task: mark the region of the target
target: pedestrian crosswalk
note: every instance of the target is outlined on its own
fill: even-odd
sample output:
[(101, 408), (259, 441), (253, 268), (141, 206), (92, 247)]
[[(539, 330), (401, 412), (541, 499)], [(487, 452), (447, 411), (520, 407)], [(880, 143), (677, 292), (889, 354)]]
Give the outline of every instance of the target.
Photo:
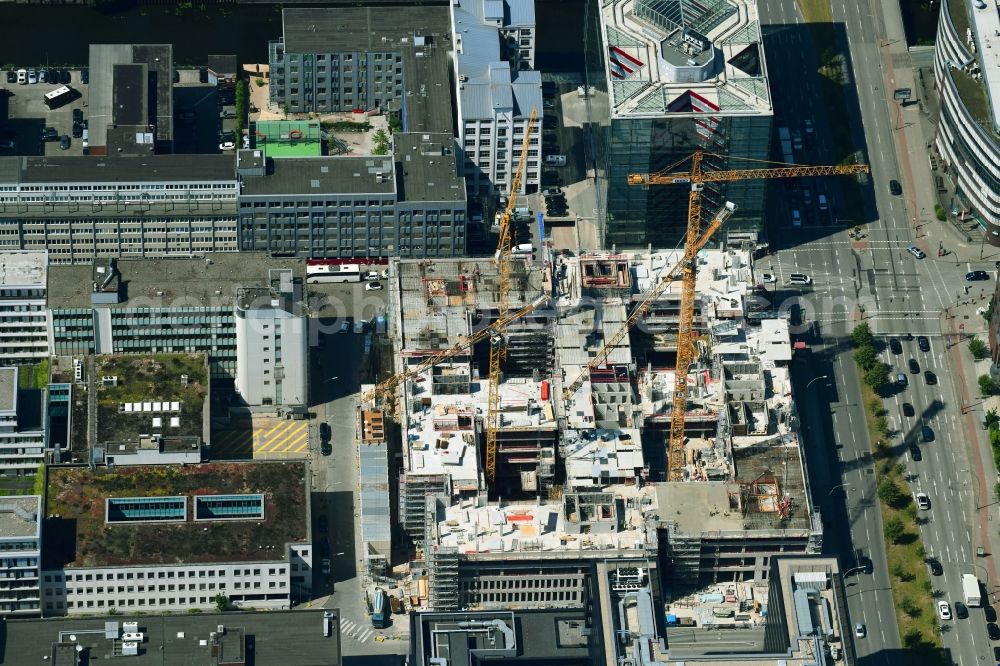
[(348, 619), (341, 618), (341, 636), (347, 636), (359, 642), (365, 642), (374, 636), (375, 631), (370, 627), (356, 623)]

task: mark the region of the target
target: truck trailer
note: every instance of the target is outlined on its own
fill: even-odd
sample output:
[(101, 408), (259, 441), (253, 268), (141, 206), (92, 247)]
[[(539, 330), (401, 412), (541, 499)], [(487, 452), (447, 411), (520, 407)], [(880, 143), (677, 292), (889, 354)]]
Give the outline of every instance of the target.
[(967, 607), (982, 607), (982, 601), (979, 582), (976, 576), (972, 574), (964, 574), (962, 577), (962, 585)]

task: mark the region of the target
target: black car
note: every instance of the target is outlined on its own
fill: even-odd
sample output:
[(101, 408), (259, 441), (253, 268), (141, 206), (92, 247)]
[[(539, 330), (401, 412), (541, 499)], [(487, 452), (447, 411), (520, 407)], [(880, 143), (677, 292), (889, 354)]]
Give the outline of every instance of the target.
[(918, 336), (917, 341), (920, 351), (925, 352), (930, 351), (930, 347), (929, 340), (926, 336)]
[(927, 562), (931, 575), (935, 576), (939, 576), (943, 574), (943, 568), (941, 564), (937, 559), (933, 558), (928, 558)]
[(72, 129), (72, 138), (81, 138), (82, 136), (83, 128), (82, 124), (74, 122)]
[(920, 374), (920, 366), (918, 362), (915, 358), (909, 358), (908, 364), (909, 370), (911, 374)]
[(985, 619), (989, 622), (996, 622), (997, 616), (995, 609), (991, 606), (985, 606), (983, 607)]
[(925, 370), (924, 375), (925, 383), (930, 386), (937, 384), (937, 379), (935, 373), (929, 370)]
[(172, 82), (176, 84), (177, 83), (179, 83), (180, 79), (179, 72), (177, 69), (173, 69), (172, 72)]
[(320, 515), (317, 521), (317, 528), (320, 533), (326, 533), (328, 528), (328, 518), (324, 515)]
[(896, 180), (890, 180), (889, 185), (889, 190), (890, 194), (894, 196), (898, 196), (902, 194), (902, 188), (900, 183)]
[(968, 272), (965, 276), (965, 281), (983, 281), (989, 279), (989, 274), (985, 271), (979, 270)]
[(987, 629), (988, 635), (990, 639), (995, 641), (1000, 639), (1000, 628), (994, 623), (987, 623)]
[(59, 139), (58, 131), (54, 127), (45, 127), (41, 132), (41, 137), (43, 141), (54, 141)]
[(889, 339), (889, 345), (890, 351), (894, 354), (902, 354), (902, 346), (900, 340), (894, 337)]
[(81, 71), (81, 84), (89, 84), (89, 69), (85, 67)]
[(921, 437), (923, 441), (928, 443), (934, 441), (934, 434), (933, 429), (925, 425), (921, 427)]
[(914, 417), (915, 411), (913, 405), (905, 401), (902, 405), (902, 412), (904, 416), (909, 417)]
[(321, 452), (323, 456), (328, 456), (332, 454), (332, 444), (328, 441), (322, 441), (321, 444)]
[(82, 123), (84, 119), (84, 115), (82, 109), (78, 108), (74, 108), (72, 111), (72, 118), (74, 123)]
[(7, 75), (7, 83), (17, 83), (17, 73), (13, 70), (8, 70)]
[(968, 610), (966, 606), (961, 602), (956, 601), (954, 604), (955, 616), (959, 619), (964, 619), (968, 617)]
[(332, 430), (329, 424), (323, 421), (320, 425), (320, 436), (321, 440), (327, 441), (331, 439), (332, 434)]
[(206, 68), (202, 67), (203, 68), (199, 68), (199, 83), (208, 83), (208, 73)]
[(63, 84), (67, 84), (71, 82), (71, 76), (69, 70), (57, 70), (58, 82)]
[(69, 135), (62, 135), (59, 140), (60, 142), (60, 149), (64, 150), (68, 150), (70, 148), (71, 142)]
[(910, 444), (908, 448), (911, 458), (915, 461), (922, 461), (922, 454), (919, 448), (916, 444)]

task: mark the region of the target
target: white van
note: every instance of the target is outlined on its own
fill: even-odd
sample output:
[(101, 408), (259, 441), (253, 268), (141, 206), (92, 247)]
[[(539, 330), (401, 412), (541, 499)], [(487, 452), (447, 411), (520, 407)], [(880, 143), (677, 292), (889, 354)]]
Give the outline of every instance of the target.
[(511, 249), (512, 254), (516, 254), (529, 255), (534, 253), (533, 245), (529, 244), (520, 244)]
[(812, 283), (811, 277), (805, 274), (801, 273), (790, 273), (788, 277), (788, 283), (791, 284), (804, 285), (808, 285)]
[(566, 155), (557, 154), (555, 155), (549, 155), (545, 156), (544, 160), (547, 165), (560, 166), (565, 166), (567, 162)]
[(797, 227), (801, 226), (802, 222), (800, 211), (797, 209), (792, 209), (792, 222), (793, 226)]
[(82, 147), (86, 149), (89, 145), (89, 129), (85, 127), (82, 131)]
[(828, 202), (826, 196), (823, 194), (819, 194), (817, 198), (818, 202), (818, 206), (820, 210), (828, 210)]

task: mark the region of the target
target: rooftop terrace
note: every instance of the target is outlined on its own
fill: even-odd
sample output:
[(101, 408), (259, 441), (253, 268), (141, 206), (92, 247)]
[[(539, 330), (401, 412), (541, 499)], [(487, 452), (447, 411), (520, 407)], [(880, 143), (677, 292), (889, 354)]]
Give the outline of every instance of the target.
[[(305, 501), (306, 467), (301, 463), (212, 463), (182, 467), (139, 466), (120, 469), (48, 468), (47, 516), (45, 530), (52, 547), (46, 549), (45, 568), (225, 562), (284, 559), (287, 543), (304, 541), (308, 536)], [(139, 523), (106, 525), (105, 500), (110, 497), (151, 497), (262, 493), (265, 503), (263, 520), (215, 521), (194, 521), (189, 509), (187, 521), (174, 523)]]
[(41, 498), (37, 496), (1, 496), (0, 501), (0, 539), (40, 536), (39, 531), (40, 526)]
[[(96, 366), (97, 396), (97, 442), (104, 445), (139, 439), (140, 435), (157, 434), (178, 437), (202, 437), (206, 427), (204, 417), (209, 389), (206, 357), (201, 354), (159, 354), (155, 355), (98, 356)], [(117, 379), (104, 381), (104, 377)]]

